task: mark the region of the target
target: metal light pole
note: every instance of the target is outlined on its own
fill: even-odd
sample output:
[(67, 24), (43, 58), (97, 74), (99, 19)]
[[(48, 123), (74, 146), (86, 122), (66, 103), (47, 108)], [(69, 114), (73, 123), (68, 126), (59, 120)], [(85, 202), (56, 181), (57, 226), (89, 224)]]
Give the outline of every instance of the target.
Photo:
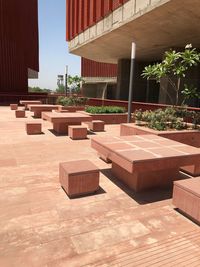
[(68, 82), (67, 84), (68, 76), (68, 65), (66, 65), (65, 68), (65, 94), (67, 97), (67, 90)]
[(130, 123), (131, 121), (132, 102), (133, 90), (134, 73), (135, 65), (135, 60), (136, 48), (136, 44), (134, 43), (132, 43), (131, 60), (130, 74), (129, 91), (128, 109), (128, 117), (127, 122)]

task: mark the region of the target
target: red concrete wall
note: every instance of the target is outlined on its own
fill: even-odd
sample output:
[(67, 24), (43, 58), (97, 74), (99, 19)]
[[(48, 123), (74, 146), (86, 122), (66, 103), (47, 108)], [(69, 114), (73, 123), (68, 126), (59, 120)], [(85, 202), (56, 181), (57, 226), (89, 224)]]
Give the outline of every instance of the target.
[(118, 65), (114, 64), (101, 63), (90, 60), (89, 59), (81, 58), (81, 76), (84, 77), (117, 77), (117, 66)]
[[(113, 100), (107, 99), (103, 100), (99, 98), (90, 98), (87, 103), (90, 106), (103, 106), (101, 105), (108, 106), (116, 106), (125, 107), (127, 110), (128, 108), (128, 101), (117, 100)], [(160, 108), (165, 108), (171, 105), (162, 104), (150, 103), (136, 102), (132, 102), (132, 112), (139, 109), (144, 110), (142, 111), (149, 110), (154, 110)], [(188, 107), (188, 110), (195, 111), (200, 111), (200, 108), (190, 107)]]
[[(67, 41), (71, 41), (74, 37), (82, 32), (99, 21), (104, 17), (108, 15), (114, 10), (129, 0), (66, 0), (67, 16), (67, 25), (66, 29), (67, 29), (66, 33)], [(77, 28), (77, 24), (78, 26), (78, 31)]]
[(0, 93), (9, 93), (13, 92), (18, 93), (24, 93), (28, 92), (28, 67), (39, 72), (39, 68), (38, 35), (38, 5), (37, 0), (0, 0)]

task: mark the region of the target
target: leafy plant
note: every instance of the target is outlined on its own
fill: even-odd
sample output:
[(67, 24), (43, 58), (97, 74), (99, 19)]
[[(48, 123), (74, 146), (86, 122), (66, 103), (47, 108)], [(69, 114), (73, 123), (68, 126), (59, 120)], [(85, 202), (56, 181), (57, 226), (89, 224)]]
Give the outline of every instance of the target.
[(77, 75), (74, 76), (68, 75), (68, 86), (71, 93), (76, 93), (76, 94), (80, 93), (81, 82), (83, 81), (82, 77), (80, 77)]
[(125, 113), (125, 108), (116, 106), (89, 106), (85, 108), (86, 112), (93, 114), (98, 114), (113, 113)]
[(182, 104), (185, 104), (187, 100), (196, 98), (199, 99), (200, 99), (200, 93), (196, 90), (198, 89), (193, 86), (194, 85), (190, 85), (190, 86), (185, 84), (184, 86), (184, 90), (181, 91), (181, 92), (183, 96), (183, 100)]
[[(185, 109), (177, 107), (168, 107), (164, 109), (159, 109), (152, 111), (146, 111), (142, 112), (141, 110), (136, 110), (133, 116), (136, 120), (136, 118), (140, 118), (142, 121), (147, 122), (147, 126), (150, 128), (161, 131), (166, 130), (172, 129), (181, 130), (187, 128), (187, 124), (184, 120), (187, 115), (191, 119), (193, 115), (193, 122), (194, 120), (194, 114), (185, 110)], [(196, 121), (200, 122), (200, 115)]]
[(36, 92), (47, 93), (51, 93), (52, 91), (50, 89), (37, 87), (29, 87), (28, 90), (30, 92), (35, 92), (38, 93)]
[[(76, 94), (80, 93), (81, 83), (83, 80), (83, 78), (78, 76), (78, 75), (73, 76), (69, 75), (67, 77), (67, 92), (71, 94), (76, 93)], [(63, 84), (59, 84), (57, 89), (56, 90), (57, 93), (65, 93), (65, 89), (66, 90), (64, 85)]]
[(88, 100), (86, 97), (78, 97), (73, 95), (69, 97), (64, 97), (62, 96), (58, 97), (57, 102), (57, 104), (59, 104), (63, 106), (82, 106), (86, 105), (86, 104)]
[[(162, 62), (151, 65), (145, 67), (142, 74), (143, 77), (148, 79), (152, 78), (156, 80), (158, 82), (160, 82), (162, 78), (166, 78), (169, 82), (172, 87), (175, 91), (176, 95), (175, 99), (175, 103), (172, 98), (166, 89), (167, 88), (163, 88), (166, 92), (168, 95), (170, 99), (172, 104), (178, 105), (179, 101), (180, 87), (181, 83), (181, 79), (185, 77), (188, 70), (190, 68), (194, 66), (197, 66), (200, 61), (200, 53), (197, 52), (196, 48), (192, 48), (192, 45), (186, 45), (185, 50), (182, 52), (178, 52), (174, 50), (166, 51)], [(187, 96), (191, 97), (193, 95), (191, 94), (187, 94)], [(184, 88), (189, 88), (188, 85), (183, 85), (186, 87)]]

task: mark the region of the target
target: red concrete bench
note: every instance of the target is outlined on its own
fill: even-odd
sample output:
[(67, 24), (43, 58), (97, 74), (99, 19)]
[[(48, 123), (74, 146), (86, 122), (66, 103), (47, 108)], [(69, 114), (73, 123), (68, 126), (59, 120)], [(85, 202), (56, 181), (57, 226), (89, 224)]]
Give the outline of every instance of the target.
[(52, 110), (58, 110), (58, 107), (60, 106), (56, 105), (40, 104), (32, 104), (30, 105), (29, 103), (28, 108), (31, 112), (34, 112), (34, 117), (37, 118), (41, 118), (42, 112), (48, 111), (52, 112)]
[(93, 163), (88, 160), (77, 160), (79, 161), (75, 161), (60, 163), (59, 168), (59, 177), (60, 183), (63, 188), (67, 194), (71, 197), (77, 196), (94, 192), (98, 190), (99, 188), (99, 170)]
[(137, 135), (133, 136), (96, 136), (91, 139), (91, 146), (97, 151), (99, 155), (102, 155), (104, 159), (112, 161), (112, 171), (113, 175), (126, 184), (132, 189), (137, 192), (143, 191), (152, 188), (164, 188), (173, 186), (173, 181), (181, 179), (181, 176), (179, 172), (180, 167), (193, 164), (196, 165), (200, 160), (200, 150), (196, 148), (165, 138), (154, 135)]
[(42, 101), (38, 100), (20, 100), (20, 104), (25, 106), (25, 110), (28, 110), (28, 105), (35, 104), (42, 104)]
[(102, 131), (104, 131), (104, 125), (105, 125), (104, 121), (98, 120), (92, 120), (92, 121), (88, 123), (89, 127), (89, 129), (95, 132)]
[(15, 114), (16, 118), (24, 118), (25, 116), (25, 111), (23, 110), (15, 110)]
[(18, 104), (10, 104), (10, 109), (13, 110), (17, 110), (18, 108)]
[(196, 164), (196, 165), (185, 166), (180, 169), (182, 171), (194, 177), (200, 176), (200, 164)]
[(25, 126), (26, 128), (26, 132), (28, 135), (37, 134), (41, 134), (42, 132), (42, 127), (41, 123), (33, 122), (27, 122)]
[(82, 122), (92, 121), (92, 118), (86, 114), (76, 113), (78, 112), (72, 113), (59, 113), (53, 112), (55, 113), (49, 112), (42, 112), (42, 119), (46, 119), (47, 120), (53, 124), (53, 130), (58, 134), (68, 134), (68, 126), (73, 125), (81, 125)]
[(87, 129), (86, 127), (77, 125), (78, 126), (68, 126), (68, 134), (71, 139), (75, 140), (82, 139), (86, 139), (87, 137)]
[(173, 202), (174, 206), (191, 218), (199, 223), (200, 223), (200, 177), (196, 178), (188, 179), (185, 180), (177, 181), (174, 182), (173, 199)]

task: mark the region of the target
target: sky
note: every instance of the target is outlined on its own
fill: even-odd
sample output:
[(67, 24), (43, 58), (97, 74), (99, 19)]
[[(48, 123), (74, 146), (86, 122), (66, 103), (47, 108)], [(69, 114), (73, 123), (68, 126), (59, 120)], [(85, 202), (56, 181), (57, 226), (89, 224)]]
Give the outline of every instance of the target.
[(40, 55), (39, 59), (40, 65), (39, 79), (29, 79), (29, 86), (38, 86), (41, 88), (46, 88), (50, 89), (55, 90), (57, 86), (57, 74), (64, 74), (65, 70), (65, 66), (68, 65), (68, 73), (71, 75), (80, 75), (80, 57), (70, 54), (69, 55), (66, 39), (66, 13), (65, 0), (38, 0), (39, 10), (39, 49)]

